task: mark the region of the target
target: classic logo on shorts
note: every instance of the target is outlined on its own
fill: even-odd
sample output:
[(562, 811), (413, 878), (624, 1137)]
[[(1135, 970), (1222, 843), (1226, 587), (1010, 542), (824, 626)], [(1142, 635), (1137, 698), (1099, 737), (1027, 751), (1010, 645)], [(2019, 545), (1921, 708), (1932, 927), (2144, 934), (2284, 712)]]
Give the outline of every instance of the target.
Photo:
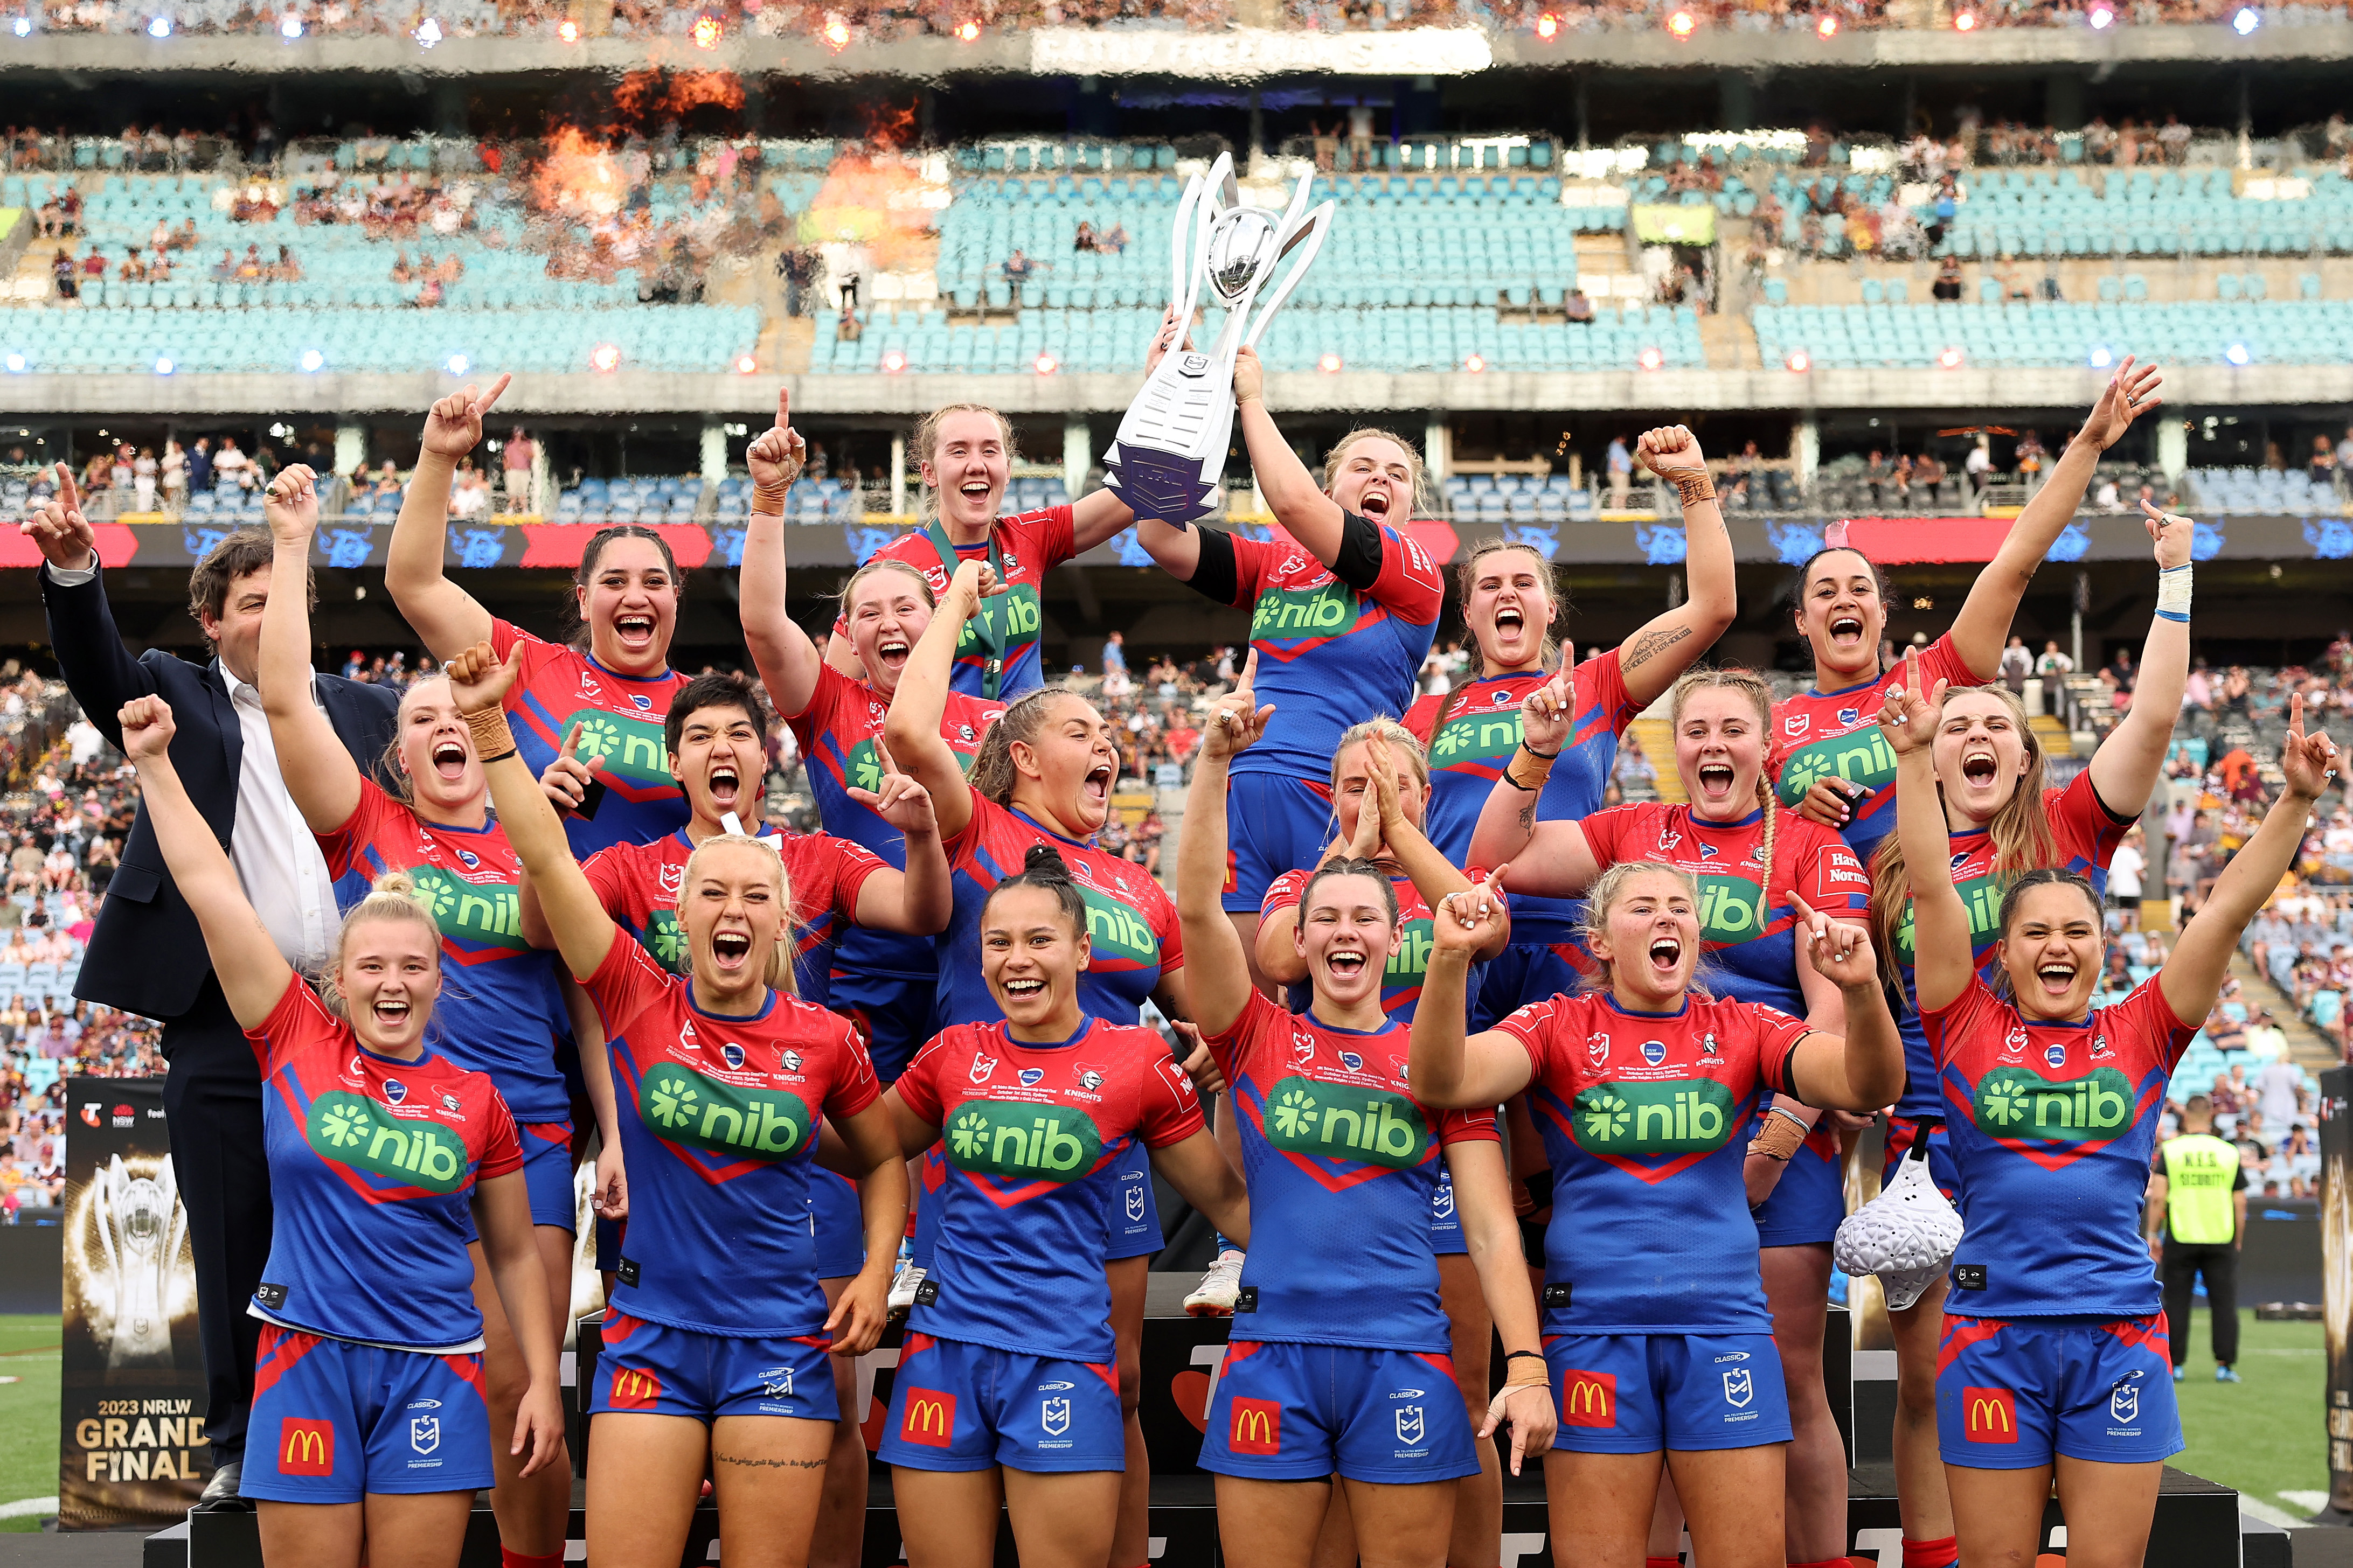
[(1228, 1446), (1237, 1454), (1270, 1456), (1279, 1453), (1281, 1434), (1281, 1405), (1279, 1402), (1238, 1397), (1232, 1402)]
[(1294, 1075), (1282, 1079), (1268, 1092), (1262, 1116), (1265, 1137), (1274, 1148), (1288, 1153), (1342, 1158), (1393, 1169), (1411, 1168), (1423, 1163), (1429, 1152), (1430, 1135), (1419, 1108), (1408, 1097), (1382, 1089), (1322, 1084)]
[(661, 1394), (662, 1384), (658, 1373), (642, 1368), (616, 1367), (610, 1383), (607, 1404), (610, 1408), (617, 1410), (650, 1410), (655, 1408)]
[(1726, 1085), (1706, 1079), (1683, 1079), (1641, 1082), (1611, 1082), (1589, 1086), (1578, 1093), (1570, 1110), (1570, 1132), (1577, 1145), (1590, 1152), (1612, 1155), (1709, 1152), (1724, 1145), (1731, 1129), (1733, 1098)]
[(1609, 1428), (1617, 1426), (1615, 1374), (1570, 1368), (1558, 1398), (1560, 1425), (1593, 1428)]
[(342, 1090), (329, 1090), (312, 1100), (304, 1126), (305, 1139), (312, 1150), (332, 1163), (410, 1184), (439, 1195), (459, 1191), (471, 1179), (471, 1166), (462, 1142), (452, 1131), (430, 1121), (392, 1119), (363, 1096)]
[(640, 785), (656, 785), (674, 789), (678, 786), (668, 772), (666, 737), (662, 721), (603, 711), (581, 711), (573, 716), (580, 728), (575, 755), (596, 770)]
[(642, 1120), (666, 1142), (760, 1160), (784, 1160), (800, 1151), (816, 1121), (806, 1103), (792, 1092), (736, 1087), (668, 1061), (650, 1068), (640, 1082), (637, 1109)]
[(1794, 808), (1818, 781), (1831, 776), (1869, 786), (1881, 785), (1893, 778), (1895, 769), (1895, 755), (1875, 724), (1798, 747), (1788, 753), (1778, 786), (1781, 805)]
[(1321, 586), (1310, 589), (1271, 590), (1261, 594), (1254, 608), (1250, 638), (1293, 645), (1310, 644), (1344, 637), (1355, 628), (1360, 612), (1356, 595), (1343, 584), (1328, 578)]
[(1963, 1389), (1966, 1440), (1973, 1442), (2015, 1444), (2019, 1437), (2014, 1392), (2005, 1389), (1968, 1386)]
[(1515, 709), (1505, 712), (1456, 713), (1431, 738), (1428, 757), (1433, 768), (1443, 769), (1505, 758), (1519, 745), (1523, 732), (1521, 713)]
[(334, 1430), (331, 1421), (284, 1417), (281, 1421), (278, 1468), (280, 1475), (326, 1477), (333, 1474)]
[(961, 1105), (944, 1131), (949, 1161), (962, 1171), (1061, 1184), (1088, 1175), (1095, 1168), (1103, 1149), (1100, 1131), (1083, 1110), (1068, 1106), (977, 1100)]
[(520, 930), (519, 894), (514, 884), (482, 884), (462, 879), (437, 868), (427, 866), (411, 869), (421, 899), (427, 903), (443, 937), (473, 944), (521, 951), (527, 947)]
[(911, 1387), (905, 1404), (900, 1434), (902, 1442), (944, 1448), (951, 1446), (958, 1395), (952, 1393), (919, 1387)]
[(2099, 1067), (2079, 1079), (2053, 1082), (2021, 1065), (1993, 1067), (1979, 1079), (1971, 1101), (1972, 1120), (1978, 1130), (2000, 1140), (2025, 1139), (2070, 1143), (2113, 1139), (2127, 1129), (2134, 1120), (2136, 1098), (2131, 1081), (2116, 1069)]

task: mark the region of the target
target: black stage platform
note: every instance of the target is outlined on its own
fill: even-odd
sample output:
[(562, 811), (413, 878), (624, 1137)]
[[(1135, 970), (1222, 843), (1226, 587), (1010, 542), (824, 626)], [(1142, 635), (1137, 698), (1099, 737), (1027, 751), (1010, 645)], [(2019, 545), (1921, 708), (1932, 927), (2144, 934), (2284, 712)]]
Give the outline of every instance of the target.
[[(1151, 1525), (1153, 1563), (1171, 1568), (1214, 1568), (1219, 1563), (1211, 1477), (1197, 1468), (1201, 1424), (1227, 1335), (1227, 1321), (1187, 1318), (1180, 1303), (1194, 1277), (1163, 1274), (1151, 1279), (1144, 1348), (1142, 1418), (1155, 1462)], [(2287, 1533), (2268, 1531), (2249, 1536), (2242, 1560), (2238, 1496), (2230, 1489), (2168, 1468), (2161, 1489), (2147, 1568), (2287, 1568)], [(146, 1541), (143, 1568), (262, 1568), (256, 1521), (250, 1513), (204, 1513)], [(1891, 1467), (1873, 1460), (1866, 1439), (1863, 1462), (1851, 1472), (1850, 1550), (1886, 1568), (1900, 1568), (1900, 1536)], [(1535, 1468), (1505, 1487), (1504, 1568), (1551, 1568), (1543, 1485)], [(1847, 1316), (1833, 1307), (1826, 1336), (1825, 1372), (1831, 1401), (1853, 1453), (1854, 1389)], [(867, 1568), (890, 1568), (902, 1561), (886, 1468), (875, 1466), (862, 1556)], [(871, 1449), (879, 1439), (900, 1339), (895, 1328), (867, 1361), (857, 1396)], [(460, 1568), (499, 1568), (498, 1534), (485, 1497), (476, 1507)], [(682, 1563), (698, 1565), (716, 1559), (717, 1512), (706, 1504), (697, 1514)], [(583, 1324), (578, 1354), (565, 1358), (583, 1385), (594, 1375), (595, 1325)], [(2046, 1518), (2045, 1550), (2064, 1552), (2064, 1528), (2054, 1502)], [(586, 1535), (580, 1488), (576, 1481), (570, 1531), (575, 1562)], [(1016, 1563), (1009, 1531), (1001, 1525), (997, 1562)], [(576, 1461), (585, 1454), (576, 1415), (572, 1448)], [(1865, 1399), (1865, 1426), (1884, 1421)]]

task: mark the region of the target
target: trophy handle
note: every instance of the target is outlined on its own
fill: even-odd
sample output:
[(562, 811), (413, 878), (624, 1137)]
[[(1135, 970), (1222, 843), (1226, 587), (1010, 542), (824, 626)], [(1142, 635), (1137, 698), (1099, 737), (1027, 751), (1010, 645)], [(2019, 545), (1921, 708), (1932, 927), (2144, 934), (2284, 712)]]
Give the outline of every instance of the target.
[(1206, 175), (1206, 187), (1216, 194), (1220, 209), (1240, 205), (1239, 188), (1232, 156), (1229, 152), (1221, 152), (1213, 162)]
[(1203, 182), (1198, 174), (1188, 182), (1176, 208), (1171, 229), (1171, 274), (1170, 311), (1188, 316), (1192, 291), (1190, 283), (1196, 270), (1193, 265), (1193, 214), (1206, 193)]
[[(1263, 298), (1262, 306), (1242, 341), (1243, 345), (1254, 348), (1259, 337), (1313, 264), (1329, 231), (1335, 211), (1334, 204), (1328, 201), (1317, 207), (1305, 223), (1284, 242), (1277, 256), (1278, 261), (1295, 248), (1299, 253), (1274, 288)], [(1303, 180), (1303, 194), (1306, 187)]]

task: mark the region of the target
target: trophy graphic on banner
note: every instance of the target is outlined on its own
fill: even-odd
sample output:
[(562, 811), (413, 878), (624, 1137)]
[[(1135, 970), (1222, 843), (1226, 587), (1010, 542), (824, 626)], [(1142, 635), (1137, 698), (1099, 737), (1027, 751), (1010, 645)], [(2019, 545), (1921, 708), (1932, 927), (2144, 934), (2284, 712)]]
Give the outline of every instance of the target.
[[(1179, 323), (1189, 323), (1205, 288), (1228, 312), (1222, 329), (1208, 353), (1178, 348), (1166, 353), (1130, 405), (1104, 458), (1106, 482), (1138, 516), (1182, 526), (1210, 512), (1226, 459), (1234, 412), (1232, 379), (1239, 349), (1253, 345), (1309, 268), (1330, 229), (1335, 209), (1329, 200), (1308, 211), (1313, 175), (1302, 175), (1286, 211), (1240, 205), (1230, 154), (1221, 153), (1206, 174), (1190, 180), (1179, 204), (1172, 232), (1172, 308)], [(1267, 289), (1278, 264), (1295, 248), (1299, 252), (1279, 282)]]
[(167, 1299), (170, 1276), (184, 1240), (185, 1222), (168, 1154), (159, 1163), (154, 1177), (132, 1175), (119, 1153), (95, 1173), (92, 1185), (93, 1222), (110, 1277), (100, 1289), (111, 1294), (111, 1331), (108, 1352), (108, 1366), (172, 1365), (173, 1352)]

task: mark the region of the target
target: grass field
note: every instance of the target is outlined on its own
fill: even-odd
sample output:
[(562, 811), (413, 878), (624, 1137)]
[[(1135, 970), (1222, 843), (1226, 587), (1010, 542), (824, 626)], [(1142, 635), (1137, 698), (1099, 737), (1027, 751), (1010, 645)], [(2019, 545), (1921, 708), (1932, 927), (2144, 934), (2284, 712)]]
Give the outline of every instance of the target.
[[(2282, 1493), (2326, 1492), (2327, 1479), (2323, 1416), (2325, 1386), (2322, 1327), (2316, 1322), (2262, 1323), (2244, 1313), (2240, 1366), (2244, 1381), (2236, 1386), (2214, 1384), (2208, 1316), (2201, 1307), (2196, 1314), (2186, 1381), (2179, 1388), (2188, 1449), (2174, 1461), (2179, 1467), (2239, 1490), (2270, 1507), (2300, 1516), (2314, 1511), (2309, 1502), (2285, 1500)], [(52, 1317), (0, 1315), (0, 1376), (17, 1380), (0, 1384), (0, 1504), (55, 1495), (58, 1484), (58, 1322)], [(0, 1519), (0, 1532), (38, 1530), (37, 1518)]]

